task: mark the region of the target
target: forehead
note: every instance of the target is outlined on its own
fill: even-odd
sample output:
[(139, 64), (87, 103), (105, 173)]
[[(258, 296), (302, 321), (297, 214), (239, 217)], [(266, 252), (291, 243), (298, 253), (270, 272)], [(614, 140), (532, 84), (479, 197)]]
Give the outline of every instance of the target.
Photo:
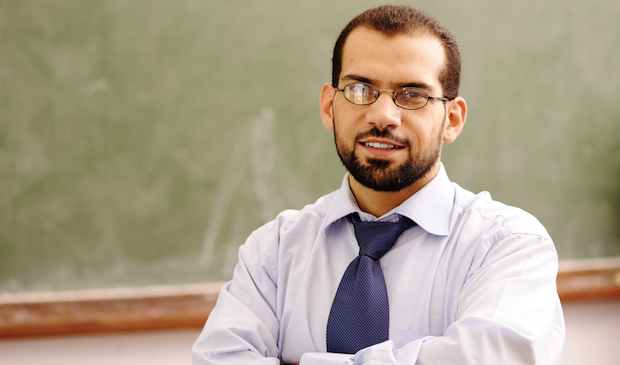
[(375, 30), (360, 27), (351, 32), (343, 48), (341, 79), (344, 79), (351, 75), (367, 78), (381, 84), (377, 87), (398, 86), (409, 84), (424, 84), (441, 91), (439, 76), (445, 65), (445, 51), (440, 41), (431, 35), (412, 35), (406, 34), (389, 37)]

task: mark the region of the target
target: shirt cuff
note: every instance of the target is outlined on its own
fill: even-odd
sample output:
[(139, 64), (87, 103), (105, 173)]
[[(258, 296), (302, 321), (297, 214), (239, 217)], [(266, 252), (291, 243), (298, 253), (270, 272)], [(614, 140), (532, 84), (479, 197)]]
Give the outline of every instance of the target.
[(301, 356), (300, 365), (347, 365), (352, 364), (352, 355), (347, 354), (329, 353), (306, 353)]
[(392, 341), (390, 340), (384, 342), (361, 350), (354, 355), (345, 354), (323, 353), (307, 353), (301, 356), (301, 360), (299, 365), (351, 365), (374, 364), (408, 364), (415, 363), (419, 355), (422, 345), (425, 341), (434, 338), (431, 336), (427, 336), (423, 338), (409, 343), (401, 349), (396, 350)]
[(253, 361), (248, 365), (280, 365), (280, 362), (278, 358), (275, 358), (271, 357), (269, 358), (264, 358)]

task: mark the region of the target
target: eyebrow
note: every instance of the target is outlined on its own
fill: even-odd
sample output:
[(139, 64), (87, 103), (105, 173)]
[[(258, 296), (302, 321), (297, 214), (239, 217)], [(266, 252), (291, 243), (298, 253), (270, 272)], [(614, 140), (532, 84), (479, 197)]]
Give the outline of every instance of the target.
[[(342, 78), (343, 81), (350, 81), (367, 83), (372, 85), (376, 85), (378, 81), (363, 76), (352, 74), (344, 75)], [(425, 83), (421, 82), (414, 82), (410, 83), (403, 83), (397, 85), (396, 89), (404, 87), (413, 87), (425, 90), (430, 93), (436, 91), (433, 87)]]
[(346, 75), (342, 77), (342, 80), (345, 81), (349, 80), (352, 81), (361, 82), (371, 84), (375, 84), (374, 80), (361, 76), (352, 74), (350, 75)]

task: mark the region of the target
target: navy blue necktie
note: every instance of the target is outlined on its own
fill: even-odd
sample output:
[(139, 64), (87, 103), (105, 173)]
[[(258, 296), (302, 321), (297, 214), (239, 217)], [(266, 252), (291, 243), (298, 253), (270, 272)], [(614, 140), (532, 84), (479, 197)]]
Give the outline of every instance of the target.
[(379, 260), (393, 245), (402, 232), (414, 224), (410, 219), (401, 216), (398, 222), (362, 222), (356, 212), (349, 216), (353, 224), (360, 249), (359, 255), (348, 266), (342, 278), (333, 302), (327, 325), (327, 352), (353, 354), (362, 349), (387, 340), (389, 336), (389, 308), (385, 281)]

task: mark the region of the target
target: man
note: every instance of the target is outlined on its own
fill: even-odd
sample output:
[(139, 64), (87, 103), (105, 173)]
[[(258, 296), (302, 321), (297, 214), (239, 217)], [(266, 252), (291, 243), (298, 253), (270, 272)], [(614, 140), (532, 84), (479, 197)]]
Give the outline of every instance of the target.
[[(334, 50), (332, 84), (323, 85), (320, 100), (320, 114), (325, 128), (334, 131), (337, 152), (348, 171), (340, 189), (299, 211), (283, 211), (275, 220), (256, 230), (239, 250), (239, 261), (232, 280), (222, 288), (218, 301), (193, 349), (195, 364), (540, 364), (554, 364), (559, 357), (564, 342), (564, 323), (556, 289), (557, 255), (548, 233), (535, 218), (521, 210), (492, 201), (488, 193), (473, 194), (450, 182), (440, 160), (442, 145), (456, 140), (465, 123), (467, 108), (464, 98), (458, 96), (460, 60), (457, 44), (449, 31), (427, 14), (406, 6), (384, 6), (366, 11), (351, 21), (340, 35)], [(381, 253), (371, 252), (381, 244)]]

